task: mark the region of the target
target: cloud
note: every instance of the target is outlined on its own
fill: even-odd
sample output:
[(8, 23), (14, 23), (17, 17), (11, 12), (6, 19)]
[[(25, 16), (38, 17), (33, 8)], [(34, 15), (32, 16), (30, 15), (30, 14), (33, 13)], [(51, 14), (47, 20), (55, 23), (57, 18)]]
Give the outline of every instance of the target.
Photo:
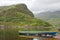
[(60, 0), (36, 0), (30, 4), (32, 4), (33, 5), (29, 7), (28, 5), (29, 9), (30, 7), (30, 11), (31, 10), (35, 13), (37, 13), (45, 11), (53, 11), (60, 10)]
[(37, 13), (45, 11), (53, 11), (60, 10), (60, 0), (0, 0), (0, 6), (3, 5), (8, 5), (21, 3), (25, 3), (28, 7), (33, 13)]
[(14, 4), (23, 3), (27, 2), (27, 0), (0, 0), (0, 6), (6, 5), (10, 5)]

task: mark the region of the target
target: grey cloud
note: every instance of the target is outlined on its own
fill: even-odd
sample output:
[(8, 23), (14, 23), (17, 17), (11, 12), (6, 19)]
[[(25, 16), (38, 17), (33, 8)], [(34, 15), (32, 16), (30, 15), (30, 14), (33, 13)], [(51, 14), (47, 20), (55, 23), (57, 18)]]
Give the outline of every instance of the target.
[(38, 13), (40, 10), (40, 12), (45, 11), (51, 11), (60, 10), (60, 0), (35, 0), (32, 4), (31, 2), (32, 5), (30, 7), (28, 6), (30, 9), (31, 10), (34, 12)]
[(37, 13), (45, 11), (51, 11), (60, 10), (60, 0), (0, 0), (0, 5), (8, 5), (20, 3), (25, 3), (32, 12)]
[(0, 6), (9, 5), (21, 3), (24, 3), (28, 1), (26, 0), (0, 0)]

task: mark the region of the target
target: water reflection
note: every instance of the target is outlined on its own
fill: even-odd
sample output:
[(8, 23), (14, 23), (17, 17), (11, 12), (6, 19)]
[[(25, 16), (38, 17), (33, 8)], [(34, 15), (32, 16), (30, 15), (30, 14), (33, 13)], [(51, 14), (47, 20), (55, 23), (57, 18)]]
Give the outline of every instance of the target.
[(32, 40), (39, 40), (39, 38), (35, 38)]

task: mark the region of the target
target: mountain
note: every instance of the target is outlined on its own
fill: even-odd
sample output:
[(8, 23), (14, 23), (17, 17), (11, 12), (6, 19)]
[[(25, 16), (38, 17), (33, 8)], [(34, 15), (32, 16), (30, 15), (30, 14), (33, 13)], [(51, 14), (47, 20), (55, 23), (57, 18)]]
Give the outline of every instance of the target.
[(60, 11), (51, 11), (53, 12), (48, 11), (47, 12), (43, 12), (38, 14), (38, 15), (35, 16), (38, 18), (44, 20), (54, 25), (59, 27), (60, 25)]
[[(5, 13), (2, 12), (4, 12), (9, 11), (10, 12), (16, 11), (20, 12), (33, 16), (32, 12), (29, 10), (28, 9), (26, 5), (24, 4), (17, 4), (17, 5), (5, 6), (0, 6), (0, 17), (1, 16)], [(1, 13), (4, 13), (2, 15), (1, 14)], [(12, 11), (12, 10), (13, 10), (14, 11)]]
[(52, 25), (50, 24), (49, 23), (39, 19), (35, 18), (34, 17), (33, 13), (29, 10), (25, 4), (16, 4), (18, 5), (5, 6), (1, 6), (0, 9), (0, 25), (9, 26), (7, 27), (12, 26), (29, 26), (27, 27), (32, 26), (41, 26), (48, 27)]
[[(32, 12), (29, 10), (25, 4), (15, 4), (17, 5), (4, 6), (0, 6), (0, 40), (19, 40), (20, 38), (19, 36), (18, 38), (19, 32), (18, 33), (19, 29), (21, 32), (21, 30), (24, 31), (49, 31), (51, 29), (49, 28), (42, 29), (41, 27), (44, 27), (42, 28), (47, 27), (52, 27), (52, 25), (47, 22), (44, 21), (40, 19), (35, 18)], [(22, 39), (23, 39), (23, 38), (22, 37)]]

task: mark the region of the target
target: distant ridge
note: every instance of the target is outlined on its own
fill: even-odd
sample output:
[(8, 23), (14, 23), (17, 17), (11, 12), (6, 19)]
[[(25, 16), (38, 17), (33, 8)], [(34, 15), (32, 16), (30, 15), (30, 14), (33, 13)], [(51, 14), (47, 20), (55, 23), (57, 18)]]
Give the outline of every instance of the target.
[(51, 12), (49, 11), (40, 13), (37, 15), (35, 16), (39, 19), (41, 19), (47, 21), (52, 24), (58, 27), (60, 26), (60, 11), (58, 10), (56, 11)]

